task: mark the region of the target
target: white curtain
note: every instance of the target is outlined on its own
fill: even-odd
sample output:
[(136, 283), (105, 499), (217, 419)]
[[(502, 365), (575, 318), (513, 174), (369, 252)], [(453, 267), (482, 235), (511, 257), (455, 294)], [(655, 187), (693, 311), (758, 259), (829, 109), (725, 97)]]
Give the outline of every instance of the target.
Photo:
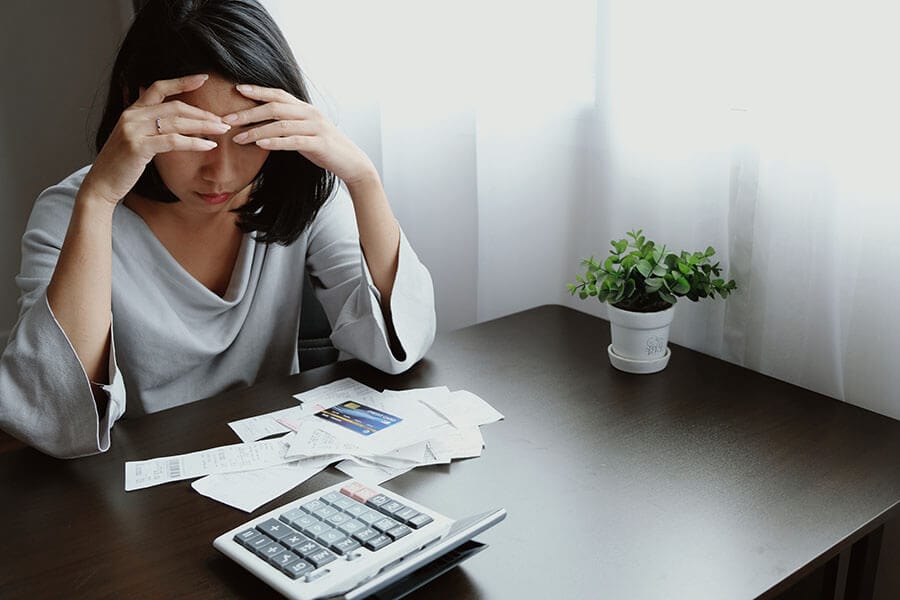
[(892, 33), (896, 10), (887, 2), (684, 0), (574, 0), (542, 3), (457, 1), (452, 3), (270, 0), (264, 2), (279, 22), (313, 84), (317, 101), (375, 160), (401, 224), (435, 278), (440, 329), (452, 329), (546, 303), (562, 303), (605, 317), (604, 306), (570, 298), (563, 285), (574, 278), (581, 257), (605, 255), (611, 240), (636, 227), (673, 249), (697, 250), (712, 244), (740, 290), (726, 302), (679, 303), (671, 335), (674, 342), (900, 419), (900, 374), (893, 350), (900, 328), (892, 310), (900, 285), (892, 269), (900, 263), (896, 231), (900, 214), (900, 188), (895, 177), (900, 129), (900, 78), (895, 74), (900, 38)]

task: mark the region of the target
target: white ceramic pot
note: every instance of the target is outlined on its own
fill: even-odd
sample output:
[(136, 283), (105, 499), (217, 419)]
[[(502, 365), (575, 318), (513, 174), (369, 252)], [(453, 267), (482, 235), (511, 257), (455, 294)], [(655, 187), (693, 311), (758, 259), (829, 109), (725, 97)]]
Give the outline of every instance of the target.
[(622, 370), (634, 373), (650, 373), (659, 371), (665, 368), (671, 354), (667, 344), (670, 326), (674, 316), (674, 305), (663, 311), (646, 313), (627, 311), (608, 305), (608, 314), (611, 325), (612, 343), (608, 351), (612, 365)]

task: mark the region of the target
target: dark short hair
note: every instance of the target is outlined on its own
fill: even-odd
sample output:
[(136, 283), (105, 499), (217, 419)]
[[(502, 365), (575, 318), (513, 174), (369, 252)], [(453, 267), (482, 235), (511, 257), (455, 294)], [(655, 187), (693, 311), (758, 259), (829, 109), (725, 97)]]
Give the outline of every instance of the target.
[[(96, 152), (100, 152), (124, 110), (139, 97), (139, 87), (148, 87), (155, 81), (199, 73), (213, 73), (231, 81), (281, 89), (306, 102), (310, 100), (300, 69), (282, 33), (266, 10), (255, 0), (149, 0), (138, 13), (121, 45), (112, 71), (108, 96), (96, 137)], [(238, 209), (238, 227), (245, 232), (256, 232), (256, 239), (265, 243), (290, 244), (301, 234), (333, 191), (335, 176), (296, 152), (272, 151), (254, 181), (249, 201)], [(133, 188), (136, 193), (159, 202), (178, 202), (177, 198), (165, 185), (152, 161)]]

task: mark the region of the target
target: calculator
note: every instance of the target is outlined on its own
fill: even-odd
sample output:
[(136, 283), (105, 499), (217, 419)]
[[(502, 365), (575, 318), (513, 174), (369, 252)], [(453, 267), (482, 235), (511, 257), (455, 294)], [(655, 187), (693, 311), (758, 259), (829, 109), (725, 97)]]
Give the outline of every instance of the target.
[(286, 597), (301, 600), (329, 598), (355, 600), (375, 595), (379, 598), (398, 597), (430, 581), (487, 547), (471, 538), (505, 519), (506, 510), (498, 509), (456, 521), (388, 490), (350, 479), (290, 502), (249, 521), (217, 537), (212, 545)]

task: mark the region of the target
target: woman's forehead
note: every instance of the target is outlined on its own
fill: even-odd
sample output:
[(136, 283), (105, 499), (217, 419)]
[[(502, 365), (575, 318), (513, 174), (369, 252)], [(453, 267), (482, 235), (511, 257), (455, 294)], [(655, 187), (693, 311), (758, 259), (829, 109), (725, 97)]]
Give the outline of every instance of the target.
[(218, 115), (223, 116), (258, 105), (258, 103), (240, 94), (235, 88), (236, 83), (227, 80), (217, 75), (211, 74), (201, 87), (195, 90), (171, 97)]

